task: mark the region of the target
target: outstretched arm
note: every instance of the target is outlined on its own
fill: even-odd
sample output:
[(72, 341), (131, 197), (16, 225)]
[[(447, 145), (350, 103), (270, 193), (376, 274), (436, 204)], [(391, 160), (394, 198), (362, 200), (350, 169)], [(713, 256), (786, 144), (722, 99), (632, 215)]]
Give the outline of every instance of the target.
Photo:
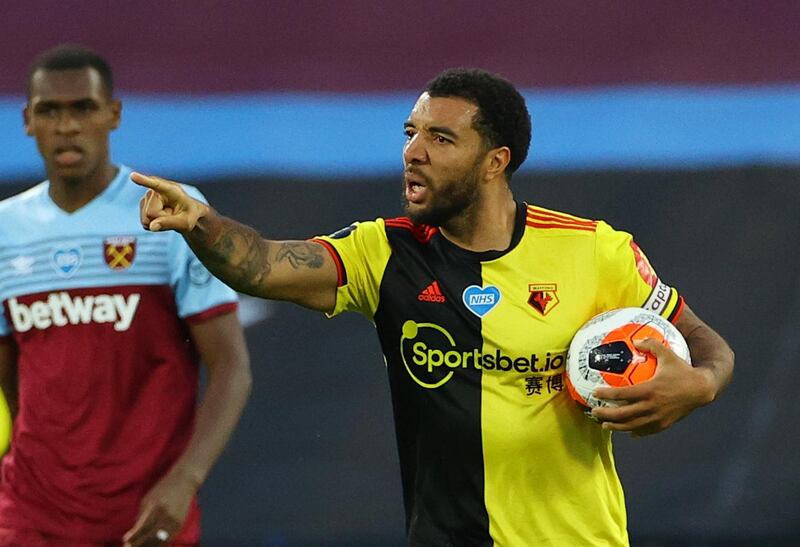
[(663, 431), (695, 409), (713, 401), (729, 383), (733, 372), (734, 354), (723, 338), (700, 319), (686, 306), (676, 325), (686, 340), (689, 347), (693, 365), (689, 366), (672, 351), (654, 340), (647, 340), (636, 344), (638, 349), (648, 352), (656, 356), (658, 363), (656, 374), (648, 381), (634, 386), (615, 388), (598, 388), (594, 393), (600, 399), (618, 401), (622, 406), (594, 408), (592, 414), (601, 421), (606, 429), (621, 431), (632, 431), (636, 436), (652, 434)]
[(140, 203), (141, 221), (144, 228), (152, 231), (173, 230), (180, 232), (198, 257), (213, 274), (237, 291), (266, 298), (288, 300), (312, 309), (323, 311), (332, 311), (336, 300), (337, 272), (333, 260), (321, 244), (309, 241), (276, 241), (264, 239), (252, 228), (220, 215), (209, 206), (190, 197), (178, 183), (155, 177), (134, 173), (131, 180), (149, 189)]

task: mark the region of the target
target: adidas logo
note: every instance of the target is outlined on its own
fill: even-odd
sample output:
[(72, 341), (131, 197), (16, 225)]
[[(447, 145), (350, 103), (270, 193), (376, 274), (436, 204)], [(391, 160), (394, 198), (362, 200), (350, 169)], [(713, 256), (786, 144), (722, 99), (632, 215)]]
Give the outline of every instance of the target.
[(438, 283), (438, 281), (434, 281), (424, 289), (418, 296), (418, 300), (428, 302), (442, 303), (446, 302), (446, 296), (442, 293)]

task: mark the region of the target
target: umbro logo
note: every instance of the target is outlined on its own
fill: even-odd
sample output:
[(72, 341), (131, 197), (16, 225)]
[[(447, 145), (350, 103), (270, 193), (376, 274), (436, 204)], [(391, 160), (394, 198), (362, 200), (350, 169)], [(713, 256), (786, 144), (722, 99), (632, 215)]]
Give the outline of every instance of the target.
[(446, 298), (444, 294), (443, 294), (437, 281), (434, 281), (424, 289), (418, 296), (419, 301), (429, 302), (442, 303), (446, 302)]
[(9, 261), (15, 275), (29, 275), (33, 273), (33, 266), (35, 261), (34, 257), (30, 256), (21, 255)]

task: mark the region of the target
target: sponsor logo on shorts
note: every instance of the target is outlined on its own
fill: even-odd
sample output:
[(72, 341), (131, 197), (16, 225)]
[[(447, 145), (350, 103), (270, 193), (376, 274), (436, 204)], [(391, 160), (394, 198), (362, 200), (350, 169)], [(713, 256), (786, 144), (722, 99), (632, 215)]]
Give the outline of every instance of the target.
[(45, 299), (26, 304), (14, 298), (8, 299), (8, 312), (15, 330), (20, 334), (32, 329), (43, 330), (54, 327), (95, 323), (100, 324), (112, 324), (115, 331), (122, 332), (128, 330), (135, 316), (141, 297), (137, 292), (127, 296), (119, 294), (108, 294), (73, 296), (65, 292), (50, 293)]

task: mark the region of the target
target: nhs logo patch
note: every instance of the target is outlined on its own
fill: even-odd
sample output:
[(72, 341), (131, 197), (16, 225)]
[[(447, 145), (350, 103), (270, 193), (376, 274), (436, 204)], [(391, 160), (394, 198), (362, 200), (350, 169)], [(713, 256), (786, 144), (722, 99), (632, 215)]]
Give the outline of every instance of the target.
[(81, 264), (82, 260), (82, 252), (79, 245), (69, 245), (69, 244), (53, 250), (51, 258), (52, 264), (57, 273), (65, 277), (71, 277), (77, 271)]
[(500, 292), (496, 287), (491, 285), (482, 288), (476, 285), (471, 285), (466, 288), (462, 295), (462, 299), (466, 307), (478, 317), (483, 317), (495, 307), (499, 303), (501, 296)]

